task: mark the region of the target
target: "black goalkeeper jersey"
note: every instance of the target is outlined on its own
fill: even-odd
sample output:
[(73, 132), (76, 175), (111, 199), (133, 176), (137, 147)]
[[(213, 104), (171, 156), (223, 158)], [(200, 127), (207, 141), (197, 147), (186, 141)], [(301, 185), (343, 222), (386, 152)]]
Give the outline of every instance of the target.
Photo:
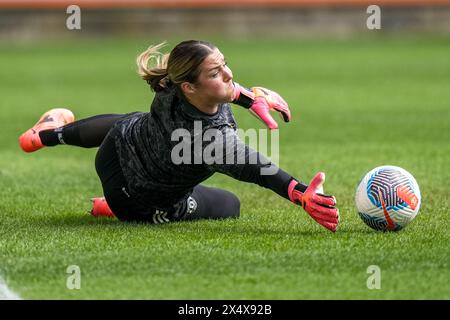
[[(122, 170), (128, 184), (129, 191), (143, 205), (162, 208), (168, 208), (185, 199), (191, 194), (193, 187), (212, 176), (216, 172), (220, 172), (241, 181), (250, 182), (271, 189), (287, 199), (287, 186), (292, 177), (277, 167), (266, 158), (243, 143), (239, 138), (236, 131), (237, 126), (229, 103), (219, 105), (218, 111), (212, 115), (203, 113), (192, 105), (173, 87), (163, 91), (157, 92), (153, 101), (150, 112), (136, 112), (117, 122), (111, 132), (114, 136)], [(188, 161), (174, 161), (174, 148), (180, 147), (180, 143), (192, 151)], [(208, 159), (201, 159), (205, 148), (223, 151), (214, 153), (215, 159), (222, 159), (212, 162)], [(206, 140), (204, 134), (210, 129), (215, 129), (220, 131), (222, 139), (215, 137)], [(262, 168), (268, 169), (277, 174), (269, 175), (262, 175)], [(182, 132), (187, 138), (182, 140), (179, 135), (173, 136), (174, 132)], [(249, 160), (256, 157), (257, 161), (250, 165)], [(245, 159), (245, 163), (237, 162), (238, 157)], [(187, 154), (180, 153), (185, 159)]]

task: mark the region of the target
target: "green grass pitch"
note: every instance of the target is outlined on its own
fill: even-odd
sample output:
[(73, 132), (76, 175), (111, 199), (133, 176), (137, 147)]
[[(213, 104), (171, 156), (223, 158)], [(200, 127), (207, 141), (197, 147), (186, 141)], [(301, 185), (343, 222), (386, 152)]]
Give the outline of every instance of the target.
[[(291, 124), (280, 123), (280, 167), (307, 183), (318, 170), (327, 173), (325, 191), (336, 195), (342, 222), (334, 235), (318, 225), (300, 208), (264, 189), (217, 175), (204, 183), (233, 191), (241, 200), (241, 219), (226, 221), (204, 221), (153, 226), (121, 223), (115, 220), (93, 218), (88, 213), (91, 197), (102, 195), (94, 167), (95, 150), (63, 146), (45, 149), (27, 155), (18, 148), (17, 137), (50, 107), (68, 106), (78, 118), (104, 113), (122, 113), (148, 109), (153, 95), (135, 73), (134, 57), (150, 43), (148, 39), (66, 41), (35, 44), (0, 44), (1, 89), (0, 182), (0, 275), (12, 290), (25, 299), (123, 299), (415, 299), (450, 298), (449, 240), (450, 208), (450, 38), (424, 36), (355, 38), (338, 40), (271, 40), (235, 41), (211, 38), (226, 56), (236, 81), (248, 86), (259, 85), (278, 91), (290, 104), (293, 116)], [(386, 164), (397, 165), (413, 173), (421, 188), (423, 202), (419, 215), (406, 229), (397, 233), (382, 233), (371, 230), (358, 217), (354, 204), (354, 192), (359, 179), (372, 168)], [(235, 115), (241, 128), (263, 128), (262, 124), (240, 107), (234, 106)], [(78, 265), (81, 271), (81, 290), (69, 290), (66, 286), (69, 265)], [(381, 289), (367, 289), (367, 267), (377, 264), (381, 271)]]

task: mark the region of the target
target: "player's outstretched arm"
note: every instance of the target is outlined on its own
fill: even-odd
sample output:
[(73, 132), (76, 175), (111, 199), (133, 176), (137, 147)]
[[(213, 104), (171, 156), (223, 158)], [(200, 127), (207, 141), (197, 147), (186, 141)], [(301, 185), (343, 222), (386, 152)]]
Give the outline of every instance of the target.
[[(213, 172), (220, 172), (236, 179), (240, 181), (253, 183), (271, 190), (294, 203), (302, 206), (305, 211), (317, 222), (329, 230), (335, 233), (339, 220), (339, 211), (336, 207), (336, 200), (334, 196), (326, 195), (322, 194), (323, 190), (322, 186), (325, 180), (325, 174), (320, 172), (314, 176), (309, 185), (305, 185), (277, 166), (263, 155), (247, 146), (237, 135), (235, 131), (231, 129), (224, 129), (225, 144), (216, 139), (213, 143), (219, 143), (218, 148), (223, 148), (222, 157), (221, 161), (210, 163), (207, 168)], [(237, 160), (228, 163), (227, 159)]]
[(266, 124), (269, 129), (277, 129), (278, 125), (277, 123), (270, 114), (270, 110), (275, 110), (280, 114), (285, 122), (289, 122), (291, 118), (289, 107), (287, 103), (280, 95), (275, 92), (262, 87), (252, 87), (250, 90), (237, 84), (239, 83), (234, 83), (234, 98), (232, 102), (246, 108)]

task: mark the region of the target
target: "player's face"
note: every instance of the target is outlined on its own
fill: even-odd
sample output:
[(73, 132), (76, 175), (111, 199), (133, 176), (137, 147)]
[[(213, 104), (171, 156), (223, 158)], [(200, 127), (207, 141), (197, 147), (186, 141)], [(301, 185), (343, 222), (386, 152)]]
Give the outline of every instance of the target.
[(203, 62), (200, 67), (201, 71), (195, 84), (196, 94), (201, 95), (203, 99), (211, 102), (218, 103), (230, 102), (233, 100), (234, 90), (233, 81), (232, 83), (233, 76), (232, 72), (228, 66), (222, 53), (216, 48)]

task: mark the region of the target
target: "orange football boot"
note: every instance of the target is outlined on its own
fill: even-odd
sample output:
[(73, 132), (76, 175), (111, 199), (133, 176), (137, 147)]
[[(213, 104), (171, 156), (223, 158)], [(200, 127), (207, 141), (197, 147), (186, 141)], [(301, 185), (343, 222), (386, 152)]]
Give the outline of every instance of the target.
[(24, 133), (19, 137), (19, 144), (23, 151), (28, 152), (33, 152), (38, 150), (44, 147), (40, 139), (39, 134), (40, 131), (49, 129), (53, 129), (64, 126), (69, 123), (74, 122), (75, 119), (73, 114), (70, 110), (61, 108), (55, 108), (57, 109), (52, 109), (43, 114), (37, 123), (31, 128)]
[(92, 203), (92, 208), (90, 212), (92, 216), (96, 217), (103, 216), (113, 218), (116, 216), (114, 214), (107, 203), (105, 198), (103, 197), (96, 197), (98, 198), (93, 198), (91, 199)]

